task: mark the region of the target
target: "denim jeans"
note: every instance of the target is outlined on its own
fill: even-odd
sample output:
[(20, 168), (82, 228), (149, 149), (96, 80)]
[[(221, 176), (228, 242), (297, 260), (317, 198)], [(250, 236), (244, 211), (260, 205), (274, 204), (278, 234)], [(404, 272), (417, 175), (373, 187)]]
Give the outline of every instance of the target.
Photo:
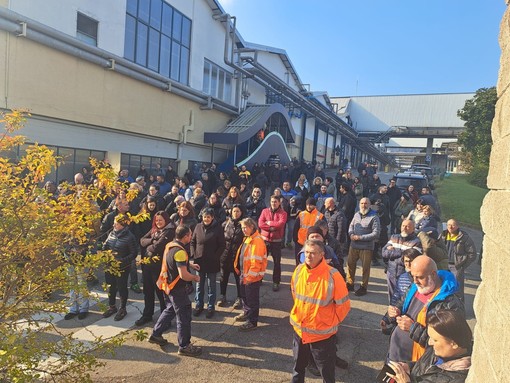
[(216, 299), (216, 273), (211, 273), (199, 272), (200, 279), (200, 283), (197, 283), (195, 299), (196, 307), (199, 308), (203, 308), (204, 304), (204, 297), (205, 285), (207, 281), (208, 295), (208, 304), (206, 308), (214, 310)]
[[(85, 313), (89, 311), (89, 298), (85, 297), (81, 293), (71, 289), (69, 300), (69, 312), (76, 314), (81, 313)], [(86, 284), (86, 270), (83, 271), (83, 274), (77, 272), (73, 266), (69, 266), (69, 274), (71, 278), (76, 278), (75, 282), (79, 285), (83, 285)]]

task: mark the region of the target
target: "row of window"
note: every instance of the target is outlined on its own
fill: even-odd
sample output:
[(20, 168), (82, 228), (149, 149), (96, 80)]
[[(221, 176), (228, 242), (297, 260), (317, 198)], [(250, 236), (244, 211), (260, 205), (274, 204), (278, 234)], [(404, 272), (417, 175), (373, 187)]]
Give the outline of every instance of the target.
[(138, 174), (143, 164), (149, 175), (155, 174), (157, 170), (157, 164), (160, 164), (164, 175), (169, 165), (172, 165), (175, 171), (176, 167), (176, 160), (174, 159), (159, 157), (145, 156), (133, 154), (124, 154), (124, 152), (121, 156), (121, 169), (127, 169), (129, 172), (129, 174), (134, 180)]
[(127, 0), (127, 6), (125, 40), (125, 48), (124, 55), (127, 59), (181, 83), (187, 84), (189, 76), (190, 47), (191, 41), (191, 20), (162, 0)]
[(222, 68), (207, 60), (204, 61), (203, 83), (203, 92), (231, 104), (232, 98), (232, 89), (233, 77), (231, 73), (226, 71)]

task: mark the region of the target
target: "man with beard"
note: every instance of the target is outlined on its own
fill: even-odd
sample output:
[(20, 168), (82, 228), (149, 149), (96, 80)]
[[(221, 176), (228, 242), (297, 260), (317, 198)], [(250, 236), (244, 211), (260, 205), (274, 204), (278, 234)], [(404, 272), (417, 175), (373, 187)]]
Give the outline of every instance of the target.
[(417, 361), (423, 354), (428, 343), (427, 326), (427, 317), (438, 310), (442, 309), (459, 310), (464, 311), (464, 305), (455, 294), (458, 289), (458, 285), (453, 274), (448, 271), (438, 270), (436, 264), (431, 258), (422, 255), (417, 257), (411, 264), (411, 272), (414, 281), (403, 300), (396, 305), (388, 307), (388, 317), (396, 318), (397, 326), (391, 335), (388, 356), (388, 360), (399, 362)]
[(379, 236), (380, 232), (380, 222), (377, 213), (370, 208), (370, 201), (367, 197), (360, 200), (360, 210), (354, 216), (349, 226), (348, 233), (351, 240), (348, 256), (347, 263), (348, 268), (347, 273), (347, 287), (349, 291), (354, 291), (354, 281), (357, 261), (361, 259), (362, 265), (362, 282), (360, 287), (355, 293), (356, 297), (366, 295), (368, 283), (370, 275), (370, 269), (372, 254), (374, 248), (375, 242)]
[(401, 234), (393, 234), (388, 242), (382, 250), (382, 256), (384, 260), (388, 265), (387, 273), (386, 273), (388, 288), (389, 300), (393, 296), (398, 277), (405, 272), (405, 268), (402, 256), (403, 251), (412, 248), (417, 248), (421, 254), (421, 242), (415, 233), (415, 226), (413, 221), (409, 220), (403, 220), (401, 227)]

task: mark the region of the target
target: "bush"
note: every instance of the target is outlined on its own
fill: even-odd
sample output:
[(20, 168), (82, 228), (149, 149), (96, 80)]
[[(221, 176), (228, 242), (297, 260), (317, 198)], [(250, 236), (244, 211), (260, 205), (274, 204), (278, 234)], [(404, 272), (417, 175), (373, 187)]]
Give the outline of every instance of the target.
[(487, 180), (489, 168), (488, 165), (484, 164), (478, 164), (474, 166), (469, 174), (468, 181), (473, 185), (483, 188), (487, 188)]

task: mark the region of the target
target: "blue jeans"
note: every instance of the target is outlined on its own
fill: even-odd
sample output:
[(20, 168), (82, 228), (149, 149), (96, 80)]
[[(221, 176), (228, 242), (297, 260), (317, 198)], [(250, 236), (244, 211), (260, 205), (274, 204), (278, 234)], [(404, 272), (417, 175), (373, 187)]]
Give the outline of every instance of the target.
[(208, 303), (207, 308), (214, 310), (216, 298), (216, 273), (199, 272), (200, 281), (197, 285), (195, 298), (196, 308), (203, 308), (204, 304), (204, 296), (205, 284), (207, 280), (208, 294)]
[[(84, 297), (82, 293), (74, 290), (70, 290), (69, 305), (69, 312), (75, 314), (81, 313), (85, 313), (89, 311), (89, 301), (88, 297)], [(74, 267), (70, 266), (68, 270), (71, 278), (76, 278), (75, 281), (77, 284), (82, 285), (86, 284), (86, 274), (87, 270), (83, 270), (83, 275), (82, 273), (78, 273)]]

